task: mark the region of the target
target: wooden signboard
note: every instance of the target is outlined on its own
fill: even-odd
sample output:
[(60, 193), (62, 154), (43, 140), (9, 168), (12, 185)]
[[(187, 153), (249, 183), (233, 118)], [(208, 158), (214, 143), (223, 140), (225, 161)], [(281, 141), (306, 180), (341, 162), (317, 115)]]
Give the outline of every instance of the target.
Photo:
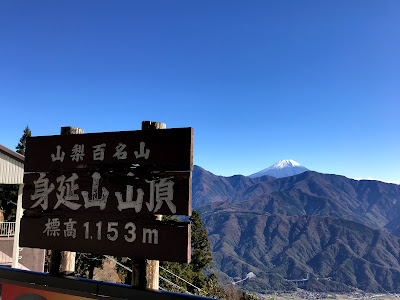
[(89, 172), (78, 170), (75, 172), (65, 172), (61, 174), (47, 173), (42, 172), (25, 174), (24, 179), (23, 208), (47, 211), (94, 212), (100, 212), (117, 214), (126, 213), (130, 215), (143, 214), (184, 215), (190, 215), (192, 210), (191, 205), (191, 172), (166, 172), (149, 174), (139, 177), (133, 172), (124, 173), (120, 172)]
[[(21, 225), (20, 245), (30, 247), (107, 254), (140, 258), (187, 262), (190, 258), (189, 224), (183, 222), (165, 223), (153, 220), (148, 217), (155, 214), (170, 215), (191, 215), (191, 173), (193, 166), (193, 128), (179, 128), (179, 129), (151, 130), (37, 137), (28, 138), (26, 151), (23, 202), (24, 214)], [(74, 237), (63, 235), (63, 226), (70, 226), (74, 224)], [(52, 223), (59, 224), (60, 231), (50, 233), (49, 228)], [(128, 235), (134, 232), (136, 240)], [(147, 242), (147, 235), (151, 236), (151, 242)], [(96, 227), (98, 232), (92, 232)]]
[(89, 219), (87, 213), (81, 214), (70, 213), (57, 215), (53, 214), (44, 214), (38, 217), (22, 218), (20, 239), (22, 246), (26, 246), (59, 250), (69, 250), (79, 252), (87, 252), (95, 254), (107, 254), (124, 257), (130, 257), (140, 259), (154, 259), (166, 261), (173, 261), (185, 263), (190, 261), (190, 230), (188, 222), (165, 222), (142, 218), (132, 218), (125, 214), (121, 216), (117, 214), (113, 215), (91, 213)]
[(52, 172), (56, 173), (80, 170), (95, 171), (114, 171), (121, 170), (141, 172), (160, 171), (191, 171), (193, 167), (193, 128), (175, 128), (177, 129), (128, 131), (118, 132), (92, 133), (75, 135), (44, 136), (27, 138), (24, 172)]

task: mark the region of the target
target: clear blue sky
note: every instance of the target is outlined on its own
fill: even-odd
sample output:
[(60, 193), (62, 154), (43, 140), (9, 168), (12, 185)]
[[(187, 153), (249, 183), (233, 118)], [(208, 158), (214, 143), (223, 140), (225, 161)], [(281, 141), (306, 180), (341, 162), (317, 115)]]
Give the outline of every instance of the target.
[(25, 126), (29, 125), (34, 136), (59, 134), (60, 126), (79, 126), (87, 132), (139, 130), (142, 120), (166, 122), (168, 127), (193, 127), (195, 131), (194, 163), (218, 175), (250, 174), (269, 166), (281, 159), (291, 158), (312, 170), (354, 177), (370, 177), (388, 181), (400, 182), (400, 0), (272, 1), (194, 0), (98, 1), (25, 1), (1, 0), (0, 5), (0, 143), (14, 150)]

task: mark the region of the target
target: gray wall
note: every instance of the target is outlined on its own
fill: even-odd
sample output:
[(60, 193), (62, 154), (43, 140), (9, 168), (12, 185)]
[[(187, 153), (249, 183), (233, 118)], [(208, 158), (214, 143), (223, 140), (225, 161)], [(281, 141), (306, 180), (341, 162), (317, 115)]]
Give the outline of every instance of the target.
[[(23, 247), (23, 249), (20, 253), (21, 258), (18, 262), (27, 268), (32, 271), (40, 272), (44, 272), (45, 250), (32, 248)], [(0, 238), (0, 251), (12, 258), (13, 242), (13, 238)]]

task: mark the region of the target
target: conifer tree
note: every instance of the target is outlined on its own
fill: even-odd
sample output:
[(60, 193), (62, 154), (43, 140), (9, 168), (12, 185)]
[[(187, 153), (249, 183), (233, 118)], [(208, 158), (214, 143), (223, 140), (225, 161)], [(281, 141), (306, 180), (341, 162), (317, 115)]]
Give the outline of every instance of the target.
[[(181, 287), (185, 290), (191, 293), (210, 297), (225, 298), (225, 294), (222, 288), (217, 283), (217, 278), (214, 273), (208, 276), (204, 275), (204, 271), (211, 267), (212, 258), (211, 249), (206, 230), (197, 211), (193, 211), (191, 218), (190, 216), (191, 226), (191, 241), (192, 251), (191, 262), (188, 264), (182, 264), (170, 262), (161, 262), (160, 266), (166, 269), (201, 289), (199, 290), (189, 284), (186, 284), (161, 268), (159, 275), (178, 286), (171, 285), (161, 280), (160, 283), (163, 288), (175, 292), (183, 292), (177, 286)], [(176, 218), (164, 215), (163, 220), (173, 220), (178, 221)]]
[(17, 152), (23, 155), (25, 155), (26, 145), (26, 141), (27, 137), (31, 137), (31, 131), (27, 125), (25, 129), (24, 130), (23, 136), (21, 138), (19, 143), (16, 148)]
[(203, 226), (202, 220), (201, 220), (200, 216), (197, 211), (193, 211), (191, 218), (190, 216), (192, 234), (191, 235), (191, 239), (192, 251), (193, 251), (191, 259), (191, 263), (194, 272), (200, 272), (209, 267), (212, 261), (211, 247), (208, 238), (206, 230)]

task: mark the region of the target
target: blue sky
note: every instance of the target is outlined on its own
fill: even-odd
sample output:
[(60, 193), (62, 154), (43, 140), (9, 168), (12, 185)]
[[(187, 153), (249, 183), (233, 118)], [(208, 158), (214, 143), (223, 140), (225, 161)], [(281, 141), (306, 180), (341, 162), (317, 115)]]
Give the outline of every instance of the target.
[(167, 127), (193, 127), (195, 131), (194, 163), (218, 175), (250, 174), (265, 168), (281, 159), (291, 158), (312, 170), (358, 178), (373, 178), (400, 183), (400, 17), (400, 1), (337, 0), (333, 1), (214, 1), (178, 0), (140, 1), (24, 1), (2, 0), (0, 4), (0, 143), (14, 150), (27, 124), (35, 136), (59, 134), (60, 126), (79, 126), (87, 132), (139, 130), (143, 119), (167, 123)]

